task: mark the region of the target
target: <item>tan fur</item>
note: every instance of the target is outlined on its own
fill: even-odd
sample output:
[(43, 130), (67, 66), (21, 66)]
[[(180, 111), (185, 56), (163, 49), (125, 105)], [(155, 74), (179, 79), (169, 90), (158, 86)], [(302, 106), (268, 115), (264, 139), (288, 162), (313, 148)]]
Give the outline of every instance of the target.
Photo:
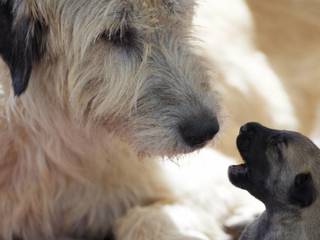
[[(320, 234), (318, 226), (319, 220), (319, 190), (320, 150), (310, 139), (299, 133), (290, 131), (270, 129), (256, 123), (248, 123), (242, 127), (237, 141), (238, 148), (245, 163), (244, 165), (234, 166), (229, 169), (230, 181), (236, 186), (246, 190), (265, 204), (267, 210), (247, 227), (239, 239), (244, 240), (276, 239), (301, 240), (314, 240), (318, 239)], [(238, 168), (238, 173), (233, 170)], [(245, 169), (242, 174), (240, 169)], [(246, 140), (247, 145), (243, 144)]]
[[(172, 221), (168, 213), (161, 209), (177, 200), (164, 179), (159, 164), (153, 156), (170, 156), (195, 150), (184, 143), (175, 128), (182, 119), (206, 112), (216, 114), (217, 106), (209, 91), (207, 68), (202, 57), (196, 55), (189, 34), (193, 12), (193, 1), (128, 0), (92, 1), (79, 0), (37, 1), (29, 0), (18, 5), (18, 19), (27, 16), (46, 25), (48, 29), (45, 54), (39, 63), (33, 65), (32, 74), (27, 91), (21, 97), (15, 97), (10, 87), (10, 78), (7, 70), (1, 71), (1, 81), (4, 87), (2, 100), (0, 142), (0, 233), (1, 239), (9, 240), (16, 236), (26, 240), (69, 239), (103, 237), (112, 229), (118, 240), (200, 239), (184, 233)], [(104, 32), (112, 34), (128, 25), (134, 27), (138, 34), (136, 39), (139, 50), (129, 52), (113, 45), (106, 39), (102, 38)], [(153, 90), (163, 88), (163, 100)]]
[[(266, 157), (263, 161), (267, 161), (270, 167), (266, 181), (254, 186), (262, 187), (266, 189), (267, 194), (259, 199), (265, 202), (268, 214), (264, 213), (255, 221), (249, 226), (240, 239), (272, 239), (276, 238), (287, 239), (301, 239), (315, 240), (319, 238), (319, 217), (320, 213), (319, 208), (320, 202), (319, 197), (320, 183), (319, 179), (320, 161), (320, 149), (309, 139), (300, 133), (287, 131), (274, 131), (273, 135), (278, 148), (273, 147), (276, 145), (265, 145), (265, 153)], [(296, 186), (295, 179), (300, 174), (310, 174), (311, 181), (313, 194), (312, 200), (308, 206), (302, 206), (290, 200), (292, 186)], [(306, 189), (300, 194), (303, 196), (310, 196)], [(287, 143), (285, 145), (281, 140), (280, 133)], [(273, 200), (266, 200), (271, 193)], [(282, 154), (282, 158), (276, 153), (276, 149)], [(253, 168), (249, 171), (253, 172), (257, 170)], [(264, 139), (270, 139), (267, 134)], [(261, 146), (255, 145), (258, 149)]]
[(320, 168), (320, 149), (309, 139), (301, 134), (297, 134), (294, 139), (293, 143), (288, 150), (287, 156), (290, 160), (289, 165), (292, 172), (296, 173), (306, 173), (310, 172), (313, 178), (314, 185), (316, 192), (316, 199), (314, 203), (309, 207), (305, 209), (301, 215), (305, 232), (308, 240), (314, 240), (319, 238), (320, 233), (318, 228), (320, 212), (319, 213), (320, 205), (319, 193), (320, 191), (320, 180), (319, 176)]

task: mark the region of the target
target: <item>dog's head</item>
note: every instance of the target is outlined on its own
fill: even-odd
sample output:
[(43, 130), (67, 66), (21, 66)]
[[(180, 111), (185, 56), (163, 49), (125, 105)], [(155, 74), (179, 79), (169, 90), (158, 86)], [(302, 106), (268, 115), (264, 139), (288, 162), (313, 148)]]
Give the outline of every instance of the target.
[(284, 206), (303, 208), (309, 206), (315, 201), (317, 193), (316, 184), (316, 179), (318, 178), (317, 165), (320, 164), (320, 150), (306, 137), (296, 132), (275, 130), (267, 128), (257, 123), (249, 123), (241, 127), (237, 142), (237, 147), (245, 163), (237, 166), (231, 166), (229, 169), (229, 180), (236, 186), (244, 189), (248, 191), (254, 196), (266, 204), (267, 207)]
[(191, 38), (191, 27), (194, 8), (194, 0), (92, 0), (72, 0), (42, 1), (0, 0), (0, 52), (11, 71), (14, 94), (20, 97), (24, 109), (23, 113), (41, 124), (49, 120), (37, 120), (60, 110), (75, 124), (104, 128), (121, 136), (139, 151), (153, 154), (168, 155), (192, 151), (204, 145), (218, 132), (217, 105), (209, 86), (209, 74), (204, 59), (197, 54)]

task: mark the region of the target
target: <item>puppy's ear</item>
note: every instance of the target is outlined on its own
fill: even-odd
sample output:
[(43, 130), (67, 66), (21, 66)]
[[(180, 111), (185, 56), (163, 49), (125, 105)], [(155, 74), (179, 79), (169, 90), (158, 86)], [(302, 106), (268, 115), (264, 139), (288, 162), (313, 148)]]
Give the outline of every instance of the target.
[(32, 18), (31, 16), (26, 15), (17, 17), (15, 12), (19, 7), (19, 3), (14, 4), (14, 0), (10, 0), (4, 1), (0, 0), (0, 34), (1, 38), (0, 43), (0, 54), (9, 67), (11, 73), (13, 90), (16, 96), (21, 95), (27, 88), (32, 69), (33, 64), (39, 61), (44, 51), (46, 29), (40, 21)]
[(316, 199), (316, 189), (315, 189), (312, 177), (310, 173), (301, 173), (303, 174), (298, 174), (295, 178), (294, 182), (289, 191), (289, 200), (291, 204), (296, 205), (302, 208), (304, 208), (310, 206)]

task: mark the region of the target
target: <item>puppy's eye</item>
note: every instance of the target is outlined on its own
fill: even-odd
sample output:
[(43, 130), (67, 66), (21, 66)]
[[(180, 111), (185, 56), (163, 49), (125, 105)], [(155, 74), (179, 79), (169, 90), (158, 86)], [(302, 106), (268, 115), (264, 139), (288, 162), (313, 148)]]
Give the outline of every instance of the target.
[(269, 142), (270, 147), (274, 149), (274, 151), (277, 155), (279, 160), (282, 159), (283, 159), (283, 152), (286, 147), (287, 147), (288, 143), (287, 138), (281, 134), (275, 134), (270, 137)]
[(275, 146), (281, 147), (282, 146), (286, 146), (288, 145), (288, 141), (286, 137), (284, 135), (280, 134), (274, 134), (276, 135), (272, 135), (269, 140), (269, 144)]
[(125, 27), (120, 29), (120, 28), (115, 31), (107, 31), (102, 34), (103, 39), (104, 39), (109, 42), (110, 42), (117, 47), (133, 47), (136, 37), (136, 33), (134, 29), (127, 27)]

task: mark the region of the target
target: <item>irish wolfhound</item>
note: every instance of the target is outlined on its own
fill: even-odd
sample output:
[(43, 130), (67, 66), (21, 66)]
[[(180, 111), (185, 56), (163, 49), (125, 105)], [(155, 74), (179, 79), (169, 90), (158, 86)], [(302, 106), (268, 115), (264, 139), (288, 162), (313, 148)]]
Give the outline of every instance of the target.
[(254, 196), (263, 202), (266, 207), (266, 211), (244, 231), (240, 239), (245, 240), (314, 240), (319, 239), (320, 235), (319, 226), (319, 201), (317, 195), (319, 191), (319, 172), (320, 150), (306, 137), (296, 132), (273, 130), (256, 123), (248, 123), (241, 128), (237, 141), (239, 151), (245, 162), (245, 164), (229, 167), (229, 176), (231, 181), (234, 185), (247, 190)]
[[(117, 239), (139, 240), (164, 239), (194, 239), (176, 224), (170, 214), (170, 208), (177, 200), (170, 190), (153, 156), (170, 156), (193, 151), (205, 145), (218, 132), (219, 126), (216, 115), (217, 107), (209, 90), (208, 73), (204, 59), (196, 54), (190, 35), (194, 4), (193, 0), (44, 0), (0, 0), (0, 53), (10, 69), (13, 91), (7, 79), (3, 79), (4, 94), (2, 99), (0, 143), (0, 238), (6, 240), (17, 238), (27, 240), (67, 239), (102, 239), (111, 230)], [(188, 230), (194, 230), (192, 224), (186, 224)], [(192, 220), (189, 214), (184, 223)]]

